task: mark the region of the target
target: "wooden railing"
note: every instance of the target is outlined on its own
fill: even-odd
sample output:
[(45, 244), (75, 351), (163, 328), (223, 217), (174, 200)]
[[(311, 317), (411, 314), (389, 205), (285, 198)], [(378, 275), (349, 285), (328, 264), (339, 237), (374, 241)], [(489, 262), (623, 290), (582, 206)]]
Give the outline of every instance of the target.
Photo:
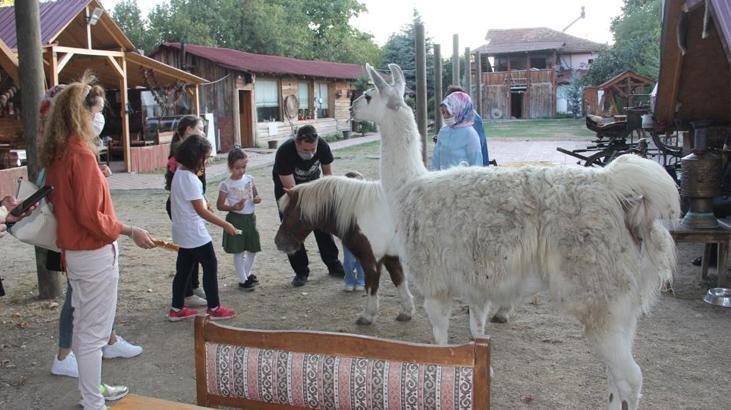
[(498, 85), (521, 86), (525, 86), (532, 83), (538, 83), (553, 82), (555, 71), (552, 69), (542, 69), (540, 70), (514, 70), (502, 72), (491, 72), (483, 73), (483, 83), (487, 85)]

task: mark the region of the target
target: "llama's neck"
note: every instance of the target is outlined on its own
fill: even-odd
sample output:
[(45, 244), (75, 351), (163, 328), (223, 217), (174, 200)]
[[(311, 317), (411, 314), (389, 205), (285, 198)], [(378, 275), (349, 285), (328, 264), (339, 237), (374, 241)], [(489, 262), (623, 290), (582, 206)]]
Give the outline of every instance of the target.
[(386, 191), (394, 191), (406, 184), (410, 180), (427, 172), (422, 160), (421, 151), (420, 136), (411, 110), (405, 107), (397, 111), (391, 111), (389, 116), (379, 123), (379, 129), (382, 136), (381, 149), (381, 182)]

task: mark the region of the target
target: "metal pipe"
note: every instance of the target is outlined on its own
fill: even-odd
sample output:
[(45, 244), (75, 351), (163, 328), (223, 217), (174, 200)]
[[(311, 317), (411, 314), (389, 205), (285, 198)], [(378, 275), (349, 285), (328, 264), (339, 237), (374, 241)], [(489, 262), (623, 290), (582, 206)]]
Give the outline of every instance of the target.
[(460, 81), (460, 67), (459, 44), (459, 35), (454, 33), (453, 38), (453, 45), (452, 68), (452, 85), (461, 86)]
[(434, 44), (434, 104), (435, 136), (437, 135), (442, 126), (442, 120), (440, 106), (443, 98), (442, 89), (443, 89), (442, 82), (442, 70), (441, 47), (439, 44)]

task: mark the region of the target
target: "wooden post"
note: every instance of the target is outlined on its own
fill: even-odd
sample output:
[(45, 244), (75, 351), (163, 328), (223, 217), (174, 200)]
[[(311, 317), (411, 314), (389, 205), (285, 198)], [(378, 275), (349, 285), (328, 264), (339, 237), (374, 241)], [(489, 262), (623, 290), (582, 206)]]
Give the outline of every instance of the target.
[(452, 85), (461, 86), (460, 81), (460, 67), (459, 44), (459, 35), (454, 33), (453, 38), (453, 45), (452, 68)]
[(466, 47), (464, 51), (465, 63), (465, 89), (472, 99), (473, 93), (472, 89), (471, 72), (471, 63), (470, 48)]
[(130, 145), (129, 122), (129, 115), (127, 111), (128, 97), (127, 69), (126, 62), (126, 58), (122, 58), (122, 65), (123, 75), (120, 80), (120, 86), (121, 108), (120, 114), (122, 127), (122, 143), (124, 164), (126, 173), (131, 171), (131, 154)]
[(89, 23), (90, 14), (89, 7), (89, 6), (85, 7), (85, 27), (86, 39), (87, 47), (88, 49), (92, 49), (92, 43), (91, 26)]
[(194, 115), (199, 117), (200, 113), (199, 90), (199, 84), (195, 84), (193, 90), (193, 103)]
[[(23, 131), (26, 147), (26, 154), (28, 162), (28, 176), (31, 181), (35, 181), (37, 177), (39, 168), (37, 147), (38, 135), (39, 107), (44, 94), (44, 70), (42, 58), (39, 1), (20, 1), (15, 4), (15, 18), (19, 64), (19, 77), (21, 97)], [(40, 300), (58, 297), (62, 294), (61, 273), (46, 270), (46, 249), (35, 247), (39, 295)]]
[(416, 32), (416, 109), (417, 124), (421, 138), (422, 158), (425, 165), (427, 161), (426, 143), (427, 131), (427, 95), (426, 88), (427, 84), (426, 79), (426, 59), (425, 36), (424, 25), (420, 23), (415, 26)]
[(50, 81), (49, 88), (59, 85), (59, 78), (58, 61), (58, 57), (55, 51), (53, 46), (52, 46), (46, 50), (48, 50), (49, 58), (49, 79)]
[(475, 107), (478, 113), (481, 117), (485, 117), (482, 111), (482, 74), (481, 53), (478, 52), (476, 55), (476, 69), (477, 73), (476, 78), (476, 100)]
[(437, 135), (442, 126), (442, 120), (440, 106), (443, 98), (442, 89), (442, 69), (441, 48), (440, 44), (434, 44), (434, 106), (435, 128), (435, 136)]

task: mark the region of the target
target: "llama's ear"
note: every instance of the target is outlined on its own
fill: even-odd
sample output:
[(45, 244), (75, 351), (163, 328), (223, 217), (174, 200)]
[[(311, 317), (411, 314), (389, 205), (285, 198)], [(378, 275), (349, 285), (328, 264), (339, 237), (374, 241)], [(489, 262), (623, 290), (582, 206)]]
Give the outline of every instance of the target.
[(391, 72), (392, 76), (393, 86), (399, 91), (399, 96), (403, 96), (405, 89), (405, 78), (402, 69), (396, 64), (389, 64), (389, 68)]
[(387, 90), (389, 86), (381, 76), (370, 64), (366, 64), (366, 69), (372, 82), (373, 82), (379, 92), (379, 93), (383, 93), (386, 89)]

